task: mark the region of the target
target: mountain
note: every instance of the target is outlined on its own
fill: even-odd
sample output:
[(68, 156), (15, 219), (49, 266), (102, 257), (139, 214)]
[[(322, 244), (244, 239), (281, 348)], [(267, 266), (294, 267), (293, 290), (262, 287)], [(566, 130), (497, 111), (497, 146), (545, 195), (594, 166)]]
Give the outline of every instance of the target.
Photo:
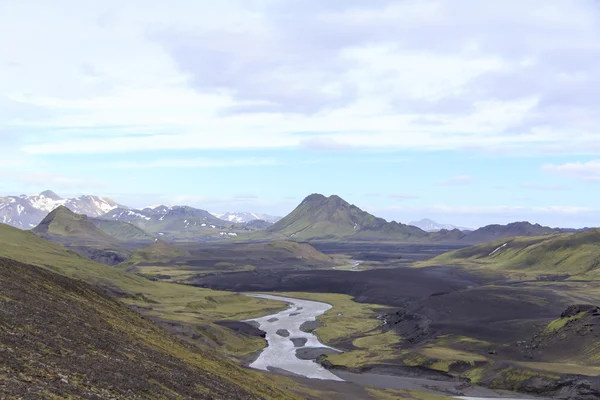
[(100, 217), (100, 219), (125, 222), (129, 223), (150, 234), (169, 240), (211, 240), (236, 236), (243, 231), (234, 228), (234, 224), (220, 219), (214, 216), (207, 211), (187, 206), (161, 206), (147, 207), (141, 210), (121, 207), (114, 209)]
[(576, 277), (586, 279), (600, 279), (600, 229), (591, 229), (585, 231), (573, 233), (565, 233), (533, 237), (517, 237), (505, 238), (472, 246), (441, 255), (424, 263), (428, 265), (456, 265), (466, 268), (517, 276), (536, 277), (552, 276), (559, 280), (571, 277)]
[(225, 213), (211, 213), (218, 218), (229, 222), (242, 223), (246, 223), (257, 220), (261, 220), (272, 223), (279, 221), (282, 217), (273, 216), (265, 214), (260, 213), (242, 212), (229, 212)]
[[(207, 345), (196, 345), (176, 336), (109, 295), (94, 283), (96, 273), (102, 285), (116, 285), (120, 287), (119, 295), (134, 296), (137, 292), (136, 304), (145, 304), (145, 296), (154, 297), (152, 307), (166, 296), (184, 295), (199, 308), (207, 303), (213, 307), (227, 296), (235, 296), (243, 301), (247, 297), (180, 286), (175, 288), (165, 283), (157, 283), (79, 258), (56, 245), (23, 231), (0, 224), (0, 253), (19, 259), (41, 260), (45, 267), (23, 263), (11, 258), (0, 258), (0, 302), (2, 313), (0, 328), (0, 350), (10, 356), (0, 357), (0, 392), (3, 398), (120, 398), (275, 399), (296, 399), (303, 398), (279, 387), (265, 375), (240, 367), (219, 351)], [(208, 338), (207, 329), (216, 329), (209, 334), (224, 341), (233, 337), (231, 332), (206, 320), (196, 311), (194, 317), (203, 327), (178, 325)], [(63, 273), (75, 273), (80, 279), (67, 278)], [(247, 340), (239, 336), (238, 341)], [(205, 298), (211, 295), (209, 303)]]
[(33, 233), (45, 239), (62, 245), (81, 254), (86, 257), (97, 262), (109, 265), (115, 265), (125, 260), (134, 249), (144, 244), (130, 246), (102, 230), (91, 221), (86, 215), (76, 214), (64, 206), (60, 206), (48, 214), (39, 225), (32, 230)]
[(67, 199), (62, 198), (52, 191), (47, 190), (39, 194), (30, 196), (23, 195), (19, 196), (14, 196), (0, 197), (0, 222), (22, 229), (30, 229), (38, 225), (47, 214), (59, 206), (64, 206), (76, 213), (96, 217), (104, 214), (109, 211), (120, 206), (110, 198), (90, 195), (85, 195)]
[(409, 223), (409, 225), (417, 227), (425, 231), (430, 232), (434, 232), (439, 231), (444, 229), (449, 231), (457, 229), (461, 231), (470, 231), (473, 229), (469, 228), (456, 226), (449, 224), (443, 224), (439, 223), (427, 218), (418, 221), (414, 221)]
[(556, 234), (565, 232), (565, 230), (558, 228), (553, 228), (536, 224), (532, 224), (529, 222), (523, 221), (521, 222), (515, 222), (504, 225), (495, 224), (482, 227), (466, 234), (462, 241), (472, 244), (490, 242), (502, 238), (507, 238), (519, 236), (543, 236)]
[(90, 241), (98, 243), (115, 243), (117, 240), (100, 229), (84, 215), (76, 214), (66, 207), (61, 205), (56, 208), (47, 215), (32, 231), (39, 236), (56, 242), (76, 240), (79, 241)]
[(99, 218), (89, 218), (90, 221), (97, 227), (104, 232), (118, 240), (123, 241), (148, 241), (153, 240), (153, 236), (152, 236), (136, 226), (127, 222), (112, 220), (107, 220)]
[(328, 197), (318, 194), (312, 194), (303, 200), (297, 208), (288, 215), (267, 229), (267, 233), (303, 240), (399, 240), (416, 241), (428, 239), (428, 234), (419, 228), (395, 222), (388, 222), (382, 218), (378, 218), (349, 203), (335, 195)]

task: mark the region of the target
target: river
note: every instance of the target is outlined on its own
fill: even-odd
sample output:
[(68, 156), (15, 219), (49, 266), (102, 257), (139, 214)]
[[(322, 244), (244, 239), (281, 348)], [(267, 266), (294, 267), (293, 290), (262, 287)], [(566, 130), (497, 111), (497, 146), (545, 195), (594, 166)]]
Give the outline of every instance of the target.
[[(329, 304), (319, 302), (265, 294), (245, 294), (249, 296), (285, 302), (290, 306), (287, 310), (271, 315), (244, 321), (256, 324), (265, 332), (268, 345), (254, 362), (250, 364), (251, 368), (268, 371), (282, 370), (294, 374), (315, 379), (352, 382), (357, 384), (373, 386), (383, 389), (407, 389), (430, 392), (434, 389), (439, 394), (453, 395), (463, 400), (487, 400), (492, 399), (515, 400), (522, 400), (527, 398), (513, 393), (501, 393), (485, 388), (476, 386), (464, 387), (456, 381), (443, 381), (431, 379), (424, 377), (390, 375), (374, 373), (355, 373), (340, 371), (333, 373), (323, 367), (315, 361), (298, 359), (295, 352), (300, 348), (318, 348), (333, 351), (337, 350), (321, 343), (315, 335), (301, 331), (300, 328), (303, 323), (316, 320), (316, 318), (332, 308)], [(517, 397), (503, 397), (510, 395)]]

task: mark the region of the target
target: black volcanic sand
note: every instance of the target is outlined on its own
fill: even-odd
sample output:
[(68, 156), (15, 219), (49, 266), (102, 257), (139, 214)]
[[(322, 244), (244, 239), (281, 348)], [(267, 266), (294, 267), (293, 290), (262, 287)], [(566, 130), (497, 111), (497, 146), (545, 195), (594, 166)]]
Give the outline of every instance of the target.
[(465, 247), (465, 245), (413, 244), (382, 243), (380, 242), (325, 242), (311, 241), (310, 244), (318, 250), (326, 254), (345, 254), (356, 260), (381, 262), (383, 265), (392, 264), (397, 266), (408, 265), (418, 261), (423, 261), (444, 253)]
[(267, 322), (272, 323), (279, 321), (279, 319), (277, 318), (272, 318), (268, 320), (267, 321)]
[(356, 301), (395, 306), (403, 306), (407, 300), (415, 300), (436, 294), (453, 292), (482, 284), (483, 280), (471, 274), (449, 267), (433, 267), (420, 269), (406, 268), (382, 269), (362, 271), (322, 270), (308, 271), (304, 270), (290, 271), (278, 270), (242, 272), (208, 276), (199, 276), (189, 282), (193, 285), (215, 289), (243, 292), (297, 292), (340, 293), (354, 296)]

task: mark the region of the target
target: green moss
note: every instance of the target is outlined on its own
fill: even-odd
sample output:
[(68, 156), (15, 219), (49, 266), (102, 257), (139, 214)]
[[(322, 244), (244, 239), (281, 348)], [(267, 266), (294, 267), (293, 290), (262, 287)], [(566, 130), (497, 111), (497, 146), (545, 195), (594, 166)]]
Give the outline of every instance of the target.
[(581, 312), (571, 317), (565, 318), (560, 318), (555, 320), (548, 324), (542, 334), (545, 335), (550, 335), (555, 333), (561, 329), (567, 324), (572, 321), (574, 321), (583, 318), (588, 313), (584, 312)]

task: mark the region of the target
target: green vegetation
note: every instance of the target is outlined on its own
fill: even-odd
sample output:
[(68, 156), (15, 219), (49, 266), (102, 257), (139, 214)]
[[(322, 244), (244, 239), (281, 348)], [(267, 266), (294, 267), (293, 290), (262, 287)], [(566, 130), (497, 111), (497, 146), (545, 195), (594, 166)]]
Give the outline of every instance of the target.
[(11, 299), (0, 301), (1, 312), (0, 325), (0, 392), (8, 398), (21, 398), (24, 393), (33, 398), (137, 398), (141, 397), (161, 399), (174, 398), (262, 399), (302, 398), (279, 388), (265, 375), (255, 371), (241, 368), (225, 358), (180, 340), (115, 300), (95, 290), (85, 283), (67, 278), (41, 268), (0, 258), (0, 291)]
[(428, 261), (416, 264), (416, 266), (445, 265), (454, 265), (483, 273), (494, 273), (507, 275), (514, 279), (529, 279), (541, 277), (548, 275), (568, 275), (573, 279), (581, 279), (596, 280), (600, 279), (600, 229), (593, 229), (582, 232), (562, 234), (542, 237), (519, 237), (494, 241), (444, 254)]
[(450, 397), (428, 393), (412, 391), (413, 390), (395, 390), (391, 389), (383, 390), (379, 389), (369, 388), (367, 390), (369, 394), (378, 399), (385, 400), (396, 400), (400, 399), (409, 400), (444, 400), (451, 399), (454, 397)]
[(33, 229), (33, 232), (43, 237), (52, 238), (58, 237), (63, 238), (75, 239), (79, 241), (89, 240), (98, 243), (115, 243), (117, 240), (100, 229), (89, 220), (87, 216), (74, 213), (64, 206), (60, 206), (47, 215), (38, 226)]
[(136, 226), (126, 222), (113, 220), (108, 220), (96, 218), (89, 219), (94, 225), (107, 234), (118, 240), (125, 241), (148, 241), (153, 240), (152, 236)]
[(294, 298), (318, 301), (334, 306), (316, 319), (323, 325), (315, 332), (322, 342), (332, 346), (350, 339), (363, 337), (375, 333), (374, 331), (381, 326), (381, 321), (376, 317), (387, 308), (380, 305), (360, 303), (353, 301), (351, 296), (331, 293), (309, 293), (285, 292), (276, 294)]
[(255, 238), (270, 237), (288, 237), (297, 240), (337, 240), (341, 239), (362, 240), (370, 240), (375, 239), (395, 241), (402, 240), (410, 241), (427, 240), (428, 234), (419, 228), (394, 222), (388, 222), (381, 218), (376, 217), (345, 201), (337, 196), (326, 197), (319, 194), (314, 194), (309, 196), (291, 213), (270, 227), (265, 232), (261, 232), (251, 235)]
[(584, 312), (580, 312), (575, 315), (570, 317), (560, 318), (553, 321), (549, 323), (542, 334), (545, 335), (549, 335), (553, 334), (557, 332), (570, 322), (578, 320), (584, 317), (588, 313)]
[[(119, 296), (125, 303), (138, 306), (141, 310), (158, 319), (168, 321), (177, 321), (192, 326), (203, 326), (203, 330), (199, 331), (205, 337), (208, 344), (215, 347), (222, 347), (227, 351), (234, 354), (246, 354), (264, 347), (264, 341), (237, 335), (225, 328), (213, 323), (216, 319), (239, 319), (241, 315), (248, 318), (267, 314), (271, 311), (284, 309), (283, 303), (238, 295), (230, 292), (221, 292), (163, 282), (154, 282), (137, 275), (91, 261), (61, 246), (38, 237), (32, 233), (5, 225), (0, 223), (0, 256), (50, 269), (60, 274), (102, 287)], [(239, 308), (244, 308), (244, 314), (240, 313)]]

